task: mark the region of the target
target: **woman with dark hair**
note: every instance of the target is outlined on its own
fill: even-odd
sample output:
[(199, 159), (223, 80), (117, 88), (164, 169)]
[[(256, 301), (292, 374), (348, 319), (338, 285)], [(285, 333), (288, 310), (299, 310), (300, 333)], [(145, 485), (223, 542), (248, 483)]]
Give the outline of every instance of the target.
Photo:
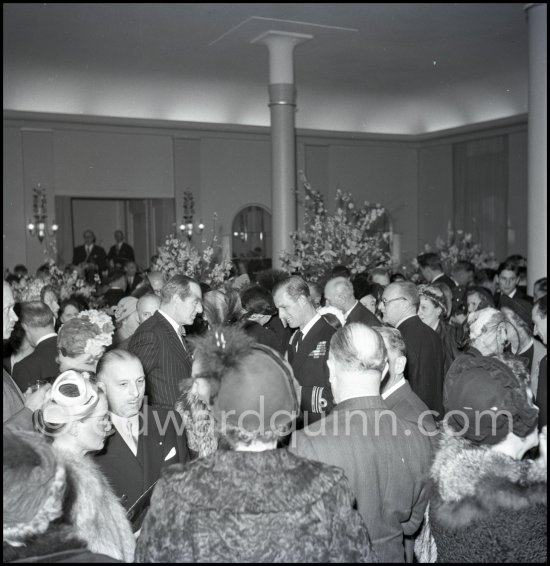
[(240, 328), (225, 327), (205, 335), (206, 345), (197, 344), (201, 362), (200, 374), (194, 372), (194, 390), (211, 408), (214, 426), (222, 444), (226, 447), (188, 464), (171, 466), (158, 482), (137, 543), (136, 561), (143, 562), (371, 562), (375, 560), (367, 530), (360, 515), (353, 508), (353, 496), (342, 469), (299, 457), (276, 445), (290, 433), (299, 410), (299, 387), (287, 362), (274, 349), (252, 342)]
[(243, 318), (243, 330), (257, 342), (272, 347), (283, 355), (287, 345), (282, 344), (278, 336), (270, 329), (265, 326), (277, 312), (277, 310), (274, 305), (272, 295), (265, 289), (257, 285), (253, 285), (241, 290), (241, 302), (244, 313)]
[(494, 297), (486, 287), (478, 286), (472, 286), (467, 289), (466, 296), (467, 312), (469, 313), (489, 307), (495, 308), (495, 304)]
[(88, 309), (88, 304), (77, 296), (73, 296), (61, 302), (58, 321), (59, 321), (60, 325), (65, 323), (74, 318), (81, 312)]

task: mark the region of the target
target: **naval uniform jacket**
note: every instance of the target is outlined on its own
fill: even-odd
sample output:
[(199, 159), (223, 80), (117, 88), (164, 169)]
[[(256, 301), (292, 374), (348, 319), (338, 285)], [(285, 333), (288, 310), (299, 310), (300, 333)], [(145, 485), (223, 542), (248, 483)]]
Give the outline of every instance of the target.
[(306, 418), (308, 422), (313, 422), (321, 417), (323, 413), (328, 413), (333, 407), (333, 397), (329, 380), (329, 371), (326, 361), (328, 357), (330, 342), (335, 330), (322, 316), (309, 330), (299, 346), (298, 352), (295, 351), (294, 343), (295, 335), (291, 338), (291, 342), (288, 346), (288, 359), (297, 380), (301, 386), (301, 410), (309, 413)]

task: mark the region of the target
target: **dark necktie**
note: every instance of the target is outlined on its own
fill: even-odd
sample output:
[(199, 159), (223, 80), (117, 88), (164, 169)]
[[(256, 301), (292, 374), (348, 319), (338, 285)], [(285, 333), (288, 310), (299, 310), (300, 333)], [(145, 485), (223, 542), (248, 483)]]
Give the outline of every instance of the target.
[(188, 353), (188, 349), (187, 347), (185, 337), (186, 339), (186, 332), (185, 327), (184, 325), (180, 325), (179, 330), (179, 335), (180, 337), (185, 351)]
[(303, 338), (303, 334), (301, 330), (298, 330), (293, 338), (293, 343), (294, 351), (297, 352), (299, 351), (299, 348)]

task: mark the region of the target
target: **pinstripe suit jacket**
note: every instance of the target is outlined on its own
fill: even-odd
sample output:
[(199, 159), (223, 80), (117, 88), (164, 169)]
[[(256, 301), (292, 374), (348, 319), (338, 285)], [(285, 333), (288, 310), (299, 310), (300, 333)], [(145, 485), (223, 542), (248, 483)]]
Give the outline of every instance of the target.
[(192, 360), (188, 347), (183, 345), (177, 333), (164, 316), (158, 310), (155, 314), (141, 324), (132, 337), (129, 344), (128, 350), (138, 356), (142, 363), (146, 377), (146, 393), (150, 404), (172, 409), (180, 394), (180, 384), (191, 377)]
[(422, 523), (423, 515), (429, 499), (428, 477), (431, 463), (431, 448), (429, 439), (421, 434), (418, 428), (392, 414), (380, 396), (352, 398), (339, 403), (328, 417), (292, 434), (289, 449), (297, 455), (343, 468), (357, 500), (357, 508), (364, 520), (380, 562), (405, 562), (403, 535), (413, 535)]

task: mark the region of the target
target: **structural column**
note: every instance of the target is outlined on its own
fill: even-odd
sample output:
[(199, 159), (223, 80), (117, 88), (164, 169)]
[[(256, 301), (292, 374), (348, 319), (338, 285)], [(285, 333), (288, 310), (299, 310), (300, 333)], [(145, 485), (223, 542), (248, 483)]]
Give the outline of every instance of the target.
[(528, 290), (532, 291), (534, 280), (547, 275), (547, 119), (547, 3), (532, 3), (525, 6), (528, 21), (529, 39), (529, 83), (528, 106), (528, 258)]
[(269, 103), (271, 119), (272, 167), (272, 255), (273, 267), (281, 268), (280, 254), (284, 251), (292, 252), (292, 243), (290, 235), (296, 228), (296, 200), (295, 196), (296, 170), (296, 152), (295, 129), (296, 94), (294, 83), (293, 58), (294, 48), (299, 44), (312, 38), (310, 35), (274, 31), (270, 31), (252, 41), (256, 43), (263, 43), (269, 47), (270, 63)]

